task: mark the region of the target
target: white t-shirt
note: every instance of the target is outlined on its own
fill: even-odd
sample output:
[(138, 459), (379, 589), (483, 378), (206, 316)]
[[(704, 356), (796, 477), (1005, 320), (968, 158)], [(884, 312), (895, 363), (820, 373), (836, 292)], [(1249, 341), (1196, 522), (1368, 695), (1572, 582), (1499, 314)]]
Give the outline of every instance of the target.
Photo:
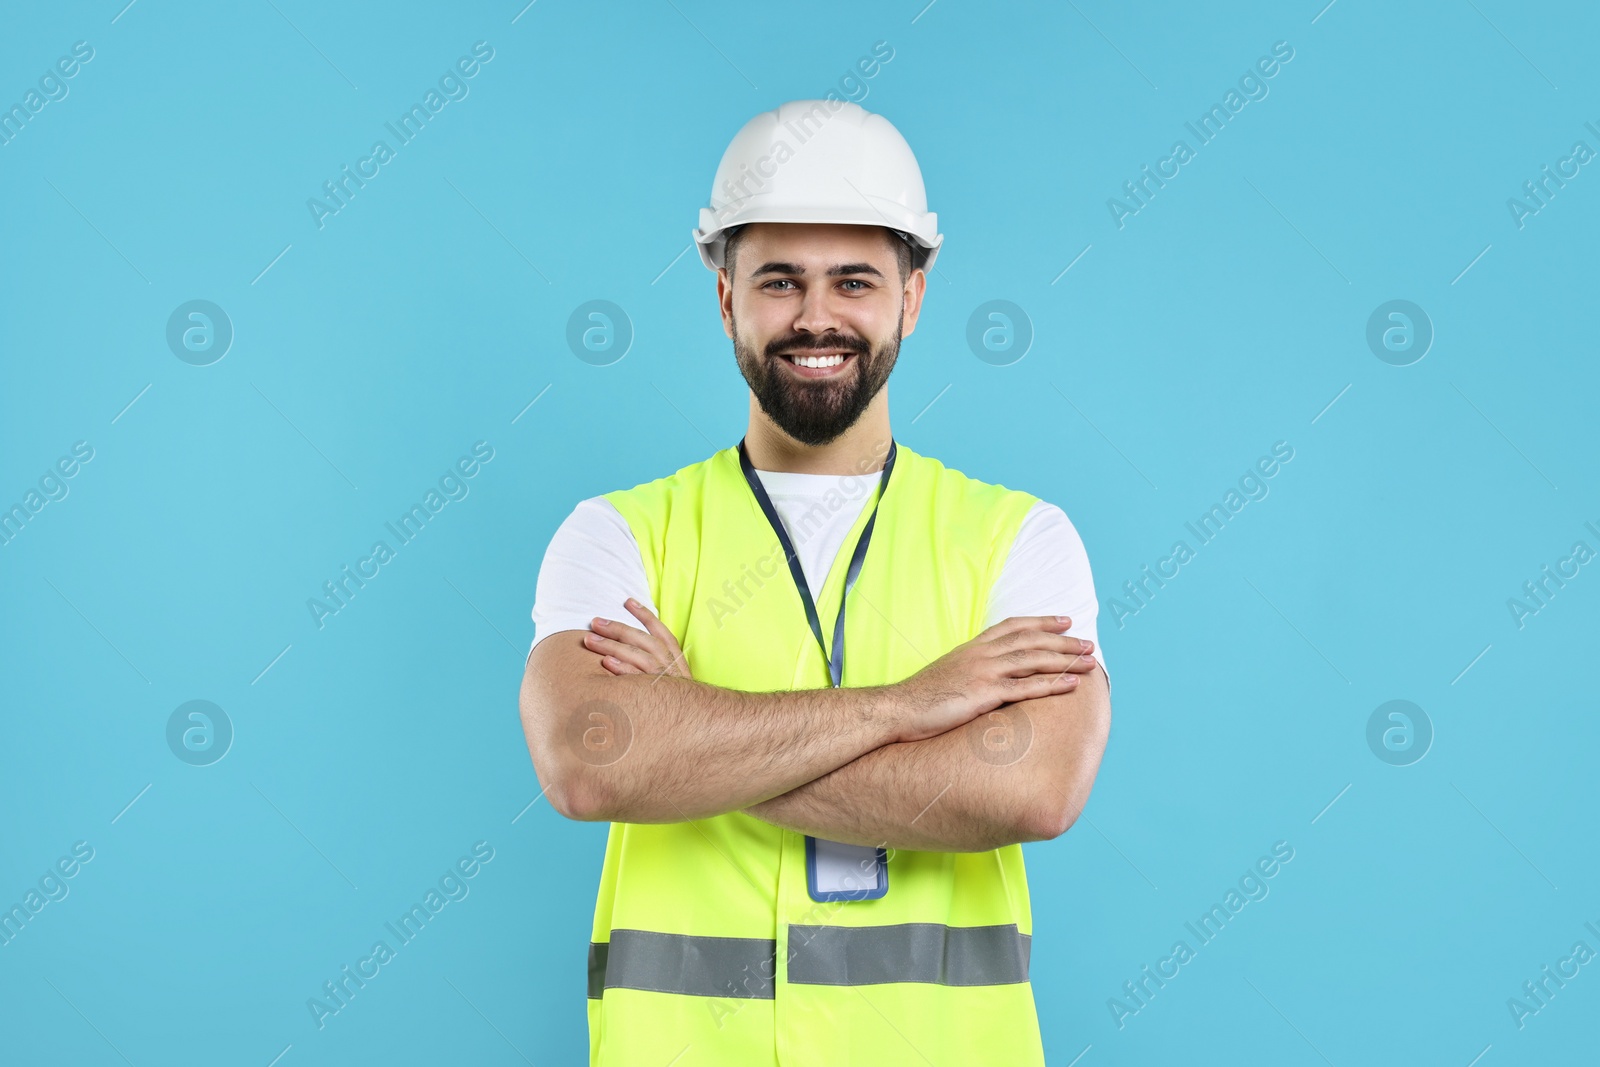
[[(565, 630), (588, 630), (594, 617), (608, 618), (642, 630), (644, 626), (623, 604), (630, 595), (655, 613), (641, 552), (627, 522), (610, 502), (598, 496), (581, 500), (553, 535), (540, 566), (532, 615), (535, 626), (534, 645), (551, 634)], [(1090, 566), (1081, 538), (1061, 508), (1040, 500), (1025, 516), (989, 600), (986, 627), (1013, 616), (1060, 614), (1072, 619), (1067, 635), (1094, 642), (1093, 656), (1104, 670), (1105, 657), (1095, 629), (1098, 609)], [(881, 472), (856, 475), (756, 471), (794, 545), (814, 600), (863, 507), (874, 497)], [(845, 501), (833, 511), (826, 497)]]

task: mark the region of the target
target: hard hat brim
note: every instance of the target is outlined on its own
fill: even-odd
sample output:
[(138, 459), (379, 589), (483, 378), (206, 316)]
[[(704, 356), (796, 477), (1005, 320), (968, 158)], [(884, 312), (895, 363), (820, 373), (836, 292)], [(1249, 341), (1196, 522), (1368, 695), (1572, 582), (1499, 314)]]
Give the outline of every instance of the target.
[(806, 209), (792, 206), (780, 211), (767, 211), (755, 208), (729, 213), (727, 218), (718, 221), (716, 212), (706, 208), (701, 209), (701, 225), (690, 232), (704, 265), (714, 271), (723, 268), (727, 231), (740, 226), (761, 222), (772, 223), (853, 225), (882, 227), (903, 234), (913, 247), (913, 267), (931, 271), (934, 258), (942, 245), (943, 235), (937, 232), (937, 214), (931, 212), (914, 215), (903, 211), (876, 211), (864, 205), (860, 210), (823, 207)]

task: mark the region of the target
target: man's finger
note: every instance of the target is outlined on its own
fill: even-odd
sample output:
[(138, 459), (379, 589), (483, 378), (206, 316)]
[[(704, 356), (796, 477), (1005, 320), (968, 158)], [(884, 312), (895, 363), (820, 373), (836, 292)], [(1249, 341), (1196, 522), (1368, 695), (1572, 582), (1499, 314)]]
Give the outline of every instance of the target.
[(617, 676), (647, 673), (644, 671), (631, 665), (624, 663), (613, 656), (607, 655), (602, 657), (601, 662), (603, 667), (613, 674)]
[(670, 651), (665, 658), (672, 659), (672, 652), (677, 650), (678, 645), (675, 637), (656, 615), (636, 599), (630, 597), (625, 602), (625, 607), (643, 622), (649, 633), (664, 644)]
[(607, 637), (660, 656), (663, 652), (657, 638), (644, 631), (615, 620), (603, 620), (591, 625), (591, 630), (603, 637)]
[(585, 636), (585, 645), (589, 650), (598, 654), (611, 656), (627, 664), (637, 667), (642, 671), (653, 672), (659, 668), (659, 658), (654, 651), (619, 640), (615, 640), (591, 632)]
[(1044, 630), (1057, 632), (1070, 628), (1071, 618), (1066, 616), (1042, 615), (1044, 616), (1013, 616), (1005, 619), (983, 632), (992, 639), (1015, 633), (1031, 630)]
[(1087, 657), (1075, 656), (1045, 649), (1020, 649), (995, 659), (1001, 675), (1019, 678), (1035, 674), (1076, 673), (1086, 673), (1094, 668)]
[(1024, 629), (1013, 632), (996, 641), (997, 647), (1009, 652), (1024, 649), (1043, 649), (1073, 655), (1086, 655), (1095, 652), (1094, 642), (1076, 637), (1037, 630)]
[(1053, 640), (1072, 625), (1069, 616), (1015, 616), (1006, 619), (983, 632), (980, 637), (1005, 648), (1023, 646), (1040, 647), (1036, 642)]

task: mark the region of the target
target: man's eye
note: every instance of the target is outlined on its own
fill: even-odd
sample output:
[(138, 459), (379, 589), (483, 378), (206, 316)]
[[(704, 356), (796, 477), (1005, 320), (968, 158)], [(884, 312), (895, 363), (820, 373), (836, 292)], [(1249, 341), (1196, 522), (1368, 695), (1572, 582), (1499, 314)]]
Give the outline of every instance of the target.
[(861, 286), (861, 289), (849, 290), (854, 292), (858, 292), (871, 287), (865, 281), (858, 279), (848, 279), (840, 284), (847, 285), (852, 285)]
[(769, 288), (775, 285), (793, 285), (792, 281), (785, 279), (776, 279), (765, 284), (762, 288)]

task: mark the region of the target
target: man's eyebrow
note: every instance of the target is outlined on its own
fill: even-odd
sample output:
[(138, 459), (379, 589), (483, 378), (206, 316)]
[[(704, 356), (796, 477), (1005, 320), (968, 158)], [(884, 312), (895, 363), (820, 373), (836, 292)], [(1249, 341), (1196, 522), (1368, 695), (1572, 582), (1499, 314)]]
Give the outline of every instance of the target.
[[(831, 267), (825, 274), (830, 277), (836, 277), (860, 274), (868, 274), (883, 278), (883, 273), (869, 263), (849, 263)], [(752, 273), (752, 278), (768, 274), (782, 274), (802, 276), (806, 273), (804, 268), (794, 263), (772, 261), (764, 264)]]

